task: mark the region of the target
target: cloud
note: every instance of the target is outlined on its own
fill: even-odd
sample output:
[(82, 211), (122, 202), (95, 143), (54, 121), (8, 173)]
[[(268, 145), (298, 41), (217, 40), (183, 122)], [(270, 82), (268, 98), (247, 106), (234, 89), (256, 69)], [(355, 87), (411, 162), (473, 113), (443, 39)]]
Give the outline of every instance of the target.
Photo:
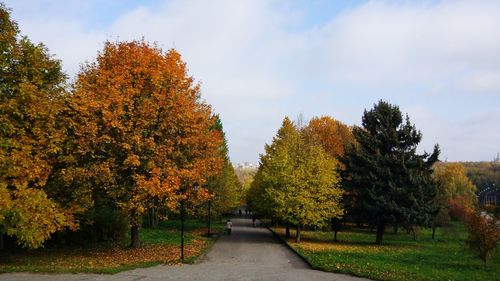
[(500, 136), (487, 128), (495, 127), (500, 105), (500, 1), (372, 1), (355, 5), (348, 4), (331, 18), (318, 21), (303, 4), (292, 5), (285, 1), (243, 0), (193, 1), (125, 2), (76, 1), (62, 2), (54, 0), (33, 1), (19, 0), (6, 3), (13, 8), (14, 18), (18, 20), (22, 31), (35, 41), (41, 41), (63, 61), (65, 69), (74, 76), (80, 63), (93, 59), (105, 40), (128, 40), (144, 38), (149, 41), (155, 41), (164, 49), (174, 47), (180, 51), (193, 76), (202, 83), (203, 97), (221, 114), (230, 146), (233, 161), (256, 161), (265, 143), (269, 143), (285, 115), (295, 118), (302, 111), (307, 117), (328, 114), (348, 124), (359, 123), (364, 109), (383, 99), (409, 109), (410, 116), (424, 133), (424, 148), (430, 150), (437, 141), (450, 159), (475, 160), (489, 160), (499, 148)]
[(477, 68), (492, 68), (500, 71), (500, 37), (496, 36), (500, 22), (500, 3), (489, 1), (443, 1), (436, 4), (428, 2), (397, 2), (393, 4), (383, 1), (374, 1), (344, 13), (323, 27), (318, 36), (325, 39), (322, 45), (330, 68), (326, 72), (328, 79), (342, 83), (357, 83), (367, 86), (385, 87), (390, 84), (409, 85), (413, 83), (424, 84), (435, 84), (442, 80), (457, 79), (468, 79), (470, 70)]

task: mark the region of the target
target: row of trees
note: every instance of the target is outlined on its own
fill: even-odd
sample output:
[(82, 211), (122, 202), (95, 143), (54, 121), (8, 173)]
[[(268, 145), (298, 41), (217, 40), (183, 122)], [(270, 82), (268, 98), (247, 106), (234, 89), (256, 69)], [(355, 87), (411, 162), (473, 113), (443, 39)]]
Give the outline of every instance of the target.
[(298, 232), (302, 226), (321, 226), (329, 222), (335, 227), (337, 219), (344, 217), (359, 223), (366, 223), (377, 228), (376, 244), (382, 243), (384, 230), (387, 225), (430, 225), (439, 209), (432, 203), (438, 191), (432, 177), (432, 168), (438, 159), (439, 149), (437, 144), (432, 154), (417, 154), (415, 149), (423, 136), (410, 122), (408, 117), (404, 118), (397, 106), (381, 101), (372, 110), (364, 112), (361, 128), (355, 125), (352, 129), (329, 117), (314, 118), (304, 127), (298, 126), (286, 118), (271, 145), (266, 145), (265, 154), (261, 155), (260, 166), (248, 195), (248, 200), (254, 210), (263, 215), (297, 226)]
[[(210, 198), (218, 201), (216, 211), (225, 212), (240, 202), (237, 193), (239, 185), (227, 155), (227, 149), (220, 119), (201, 98), (199, 85), (188, 75), (186, 66), (178, 52), (172, 49), (167, 52), (143, 41), (107, 43), (94, 61), (83, 65), (73, 85), (69, 85), (58, 60), (54, 59), (42, 44), (35, 45), (27, 37), (21, 37), (16, 23), (12, 21), (8, 10), (2, 5), (0, 11), (0, 234), (15, 237), (18, 244), (32, 248), (40, 247), (55, 231), (76, 230), (84, 225), (93, 225), (95, 214), (104, 208), (116, 210), (128, 222), (131, 232), (131, 246), (139, 246), (138, 230), (147, 209), (177, 211), (179, 201), (189, 198), (201, 203)], [(192, 195), (190, 188), (194, 182), (207, 187), (210, 192), (202, 191)]]

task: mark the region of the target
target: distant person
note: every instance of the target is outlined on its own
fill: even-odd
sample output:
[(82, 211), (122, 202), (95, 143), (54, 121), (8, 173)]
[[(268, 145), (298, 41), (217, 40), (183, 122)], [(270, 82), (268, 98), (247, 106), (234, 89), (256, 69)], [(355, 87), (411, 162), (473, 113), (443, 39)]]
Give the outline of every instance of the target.
[(248, 209), (245, 209), (245, 214), (248, 215), (249, 213)]
[(254, 228), (256, 225), (256, 218), (254, 214), (252, 217), (252, 224)]
[(238, 211), (239, 213), (240, 218), (242, 215), (242, 210), (240, 208)]
[(231, 235), (232, 225), (232, 223), (230, 219), (228, 219), (226, 223), (226, 233), (229, 235)]

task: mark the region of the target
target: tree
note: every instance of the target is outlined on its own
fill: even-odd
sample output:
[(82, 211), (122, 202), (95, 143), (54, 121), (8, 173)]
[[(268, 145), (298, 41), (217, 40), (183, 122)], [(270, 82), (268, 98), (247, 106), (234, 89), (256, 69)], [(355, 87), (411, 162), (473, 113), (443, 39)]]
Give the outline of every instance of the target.
[(465, 167), (460, 163), (435, 163), (433, 170), (433, 177), (438, 187), (436, 196), (433, 203), (439, 208), (439, 212), (433, 220), (433, 236), (434, 238), (435, 227), (448, 224), (450, 220), (450, 210), (458, 208), (457, 204), (465, 210), (475, 210), (477, 205), (476, 186), (467, 178)]
[(58, 117), (63, 100), (66, 95), (66, 75), (62, 72), (60, 62), (52, 57), (43, 44), (34, 45), (27, 37), (20, 37), (16, 22), (12, 21), (9, 11), (0, 3), (0, 156), (0, 241), (5, 234), (15, 237), (18, 244), (30, 248), (37, 248), (56, 231), (69, 227), (74, 230), (77, 226), (71, 206), (61, 204), (60, 198), (52, 196), (46, 189), (65, 134), (58, 126)]
[(355, 196), (354, 213), (365, 221), (377, 227), (376, 243), (381, 245), (386, 224), (427, 225), (436, 211), (430, 204), (436, 193), (436, 188), (431, 177), (431, 167), (438, 160), (439, 150), (437, 144), (432, 155), (425, 153), (421, 155), (416, 154), (416, 148), (422, 137), (421, 133), (411, 124), (408, 115), (405, 123), (399, 108), (381, 100), (371, 111), (365, 111), (362, 120), (362, 127), (355, 127), (353, 133), (359, 145), (359, 149), (348, 152), (347, 157), (348, 190)]
[(476, 212), (468, 212), (466, 223), (469, 233), (466, 243), (470, 250), (476, 253), (481, 259), (486, 264), (488, 260), (494, 252), (497, 245), (500, 241), (500, 233), (498, 226), (500, 222), (491, 217), (485, 216), (484, 217), (480, 214)]
[(213, 202), (211, 210), (213, 215), (219, 215), (231, 212), (239, 206), (241, 199), (241, 185), (239, 181), (229, 157), (229, 151), (221, 120), (217, 116), (217, 120), (215, 123), (215, 129), (218, 130), (223, 137), (223, 142), (220, 148), (220, 156), (223, 160), (222, 170), (218, 173), (208, 179), (207, 186), (210, 193), (210, 199)]
[(200, 99), (200, 88), (187, 73), (187, 69), (178, 52), (172, 49), (165, 53), (155, 46), (142, 41), (106, 43), (103, 51), (98, 54), (96, 61), (85, 65), (79, 74), (75, 86), (75, 91), (69, 104), (71, 119), (68, 129), (74, 142), (75, 152), (74, 156), (82, 173), (107, 195), (130, 221), (131, 239), (131, 247), (139, 246), (139, 228), (141, 224), (141, 216), (152, 203), (175, 210), (179, 202), (188, 198), (190, 192), (189, 188), (197, 181), (201, 186), (208, 177), (218, 173), (223, 163), (219, 150), (222, 144), (222, 137), (220, 131), (213, 129), (216, 119), (210, 107)]
[(241, 185), (241, 193), (243, 196), (243, 200), (246, 195), (248, 192), (254, 179), (255, 175), (257, 171), (257, 167), (237, 167), (236, 169), (235, 167), (235, 172)]
[[(343, 123), (328, 116), (313, 117), (304, 129), (305, 134), (308, 142), (314, 142), (320, 144), (327, 153), (334, 158), (340, 161), (343, 157), (346, 150), (355, 145), (355, 140), (349, 127), (344, 124)], [(340, 168), (345, 170), (345, 165), (341, 163)]]
[(306, 142), (304, 133), (297, 129), (289, 119), (285, 118), (272, 144), (265, 147), (266, 154), (262, 155), (259, 170), (255, 182), (261, 185), (262, 198), (265, 202), (273, 216), (286, 223), (297, 226), (296, 242), (300, 242), (300, 230), (304, 225), (317, 226), (322, 226), (332, 218), (341, 217), (343, 212), (340, 202), (342, 191), (338, 188), (339, 178), (337, 171), (338, 162), (326, 153), (320, 145)]

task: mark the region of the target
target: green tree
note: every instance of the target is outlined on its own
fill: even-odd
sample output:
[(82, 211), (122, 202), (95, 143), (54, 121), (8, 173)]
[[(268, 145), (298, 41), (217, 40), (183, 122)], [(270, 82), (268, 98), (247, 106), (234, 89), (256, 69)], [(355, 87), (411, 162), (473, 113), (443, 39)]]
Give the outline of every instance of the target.
[(428, 225), (436, 211), (431, 203), (436, 194), (436, 188), (431, 178), (432, 166), (438, 159), (439, 149), (437, 144), (432, 155), (425, 153), (419, 156), (416, 152), (416, 148), (422, 137), (421, 133), (411, 124), (407, 115), (405, 123), (399, 108), (381, 100), (372, 110), (363, 112), (362, 127), (355, 127), (353, 133), (359, 145), (359, 149), (348, 152), (347, 157), (348, 162), (347, 167), (348, 180), (347, 186), (355, 201), (353, 213), (368, 223), (377, 227), (376, 244), (382, 243), (385, 226), (389, 224)]
[(300, 242), (300, 232), (302, 227), (306, 225), (313, 226), (322, 226), (332, 218), (341, 217), (343, 213), (343, 209), (340, 203), (343, 191), (338, 187), (340, 179), (337, 171), (338, 162), (324, 151), (321, 145), (307, 142), (303, 132), (296, 128), (289, 119), (285, 118), (272, 144), (265, 147), (266, 154), (261, 156), (261, 162), (254, 183), (261, 186), (257, 189), (262, 193), (259, 199), (264, 201), (264, 210), (283, 222), (297, 226), (297, 232), (296, 241)]
[(16, 23), (10, 18), (10, 14), (4, 5), (0, 3), (0, 202), (0, 241), (4, 234), (15, 237), (18, 244), (31, 248), (37, 248), (56, 231), (69, 227), (75, 229), (76, 225), (71, 208), (63, 205), (51, 194), (46, 191), (47, 183), (50, 179), (65, 133), (58, 126), (58, 117), (66, 91), (66, 75), (62, 72), (60, 62), (52, 57), (43, 44), (34, 45), (27, 37), (21, 37)]
[(242, 197), (241, 190), (241, 186), (229, 157), (229, 151), (221, 120), (217, 116), (217, 120), (215, 123), (215, 129), (218, 130), (223, 137), (223, 141), (219, 153), (224, 162), (222, 168), (219, 173), (209, 178), (207, 184), (208, 189), (211, 202), (211, 207), (212, 215), (219, 215), (230, 212), (237, 208), (239, 205)]

